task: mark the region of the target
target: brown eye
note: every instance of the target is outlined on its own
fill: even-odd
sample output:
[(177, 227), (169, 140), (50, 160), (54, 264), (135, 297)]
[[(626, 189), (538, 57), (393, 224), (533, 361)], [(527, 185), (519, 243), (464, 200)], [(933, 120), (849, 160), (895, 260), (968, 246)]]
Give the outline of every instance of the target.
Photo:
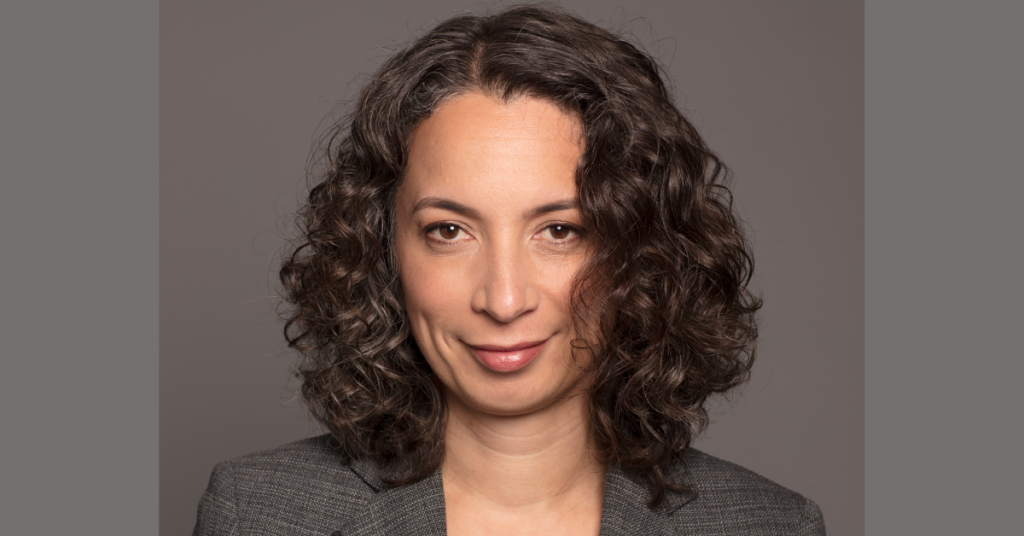
[(543, 238), (547, 240), (562, 243), (567, 243), (575, 241), (581, 233), (579, 229), (571, 225), (565, 224), (552, 224), (545, 228), (543, 232)]
[(562, 240), (569, 237), (572, 231), (569, 227), (562, 225), (554, 225), (549, 227), (550, 233), (553, 238), (557, 240)]
[(453, 240), (458, 237), (459, 233), (462, 230), (459, 226), (451, 224), (446, 224), (438, 227), (437, 229), (438, 235), (442, 238), (446, 240)]

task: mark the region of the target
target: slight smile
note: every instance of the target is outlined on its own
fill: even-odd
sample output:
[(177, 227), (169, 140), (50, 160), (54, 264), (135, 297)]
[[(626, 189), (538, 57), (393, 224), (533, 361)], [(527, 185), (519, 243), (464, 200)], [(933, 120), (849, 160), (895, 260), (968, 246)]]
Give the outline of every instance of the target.
[(526, 342), (510, 346), (486, 345), (471, 345), (467, 344), (478, 361), (487, 368), (494, 371), (506, 373), (518, 371), (526, 367), (541, 353), (547, 340)]

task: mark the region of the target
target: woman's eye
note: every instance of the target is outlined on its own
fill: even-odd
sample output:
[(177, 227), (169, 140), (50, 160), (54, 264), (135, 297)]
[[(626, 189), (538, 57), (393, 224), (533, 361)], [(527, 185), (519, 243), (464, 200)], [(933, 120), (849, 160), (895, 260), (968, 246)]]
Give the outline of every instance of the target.
[(577, 232), (574, 228), (567, 225), (556, 224), (547, 227), (544, 234), (548, 235), (551, 239), (561, 241), (566, 240), (573, 237)]
[(457, 225), (453, 224), (441, 224), (430, 229), (428, 233), (431, 235), (442, 240), (456, 240), (462, 232), (462, 228)]

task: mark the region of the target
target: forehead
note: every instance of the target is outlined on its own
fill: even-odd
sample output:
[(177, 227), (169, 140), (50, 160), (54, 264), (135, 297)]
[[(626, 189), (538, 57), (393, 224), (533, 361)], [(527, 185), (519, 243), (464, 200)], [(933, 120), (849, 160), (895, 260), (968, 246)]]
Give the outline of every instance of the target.
[(579, 121), (549, 102), (533, 98), (522, 98), (509, 103), (503, 103), (480, 93), (469, 93), (455, 98), (442, 105), (413, 132), (405, 176), (399, 191), (400, 198), (418, 198), (426, 196), (440, 196), (468, 202), (475, 199), (485, 203), (537, 202), (552, 197), (572, 197), (575, 193), (575, 171), (582, 153)]

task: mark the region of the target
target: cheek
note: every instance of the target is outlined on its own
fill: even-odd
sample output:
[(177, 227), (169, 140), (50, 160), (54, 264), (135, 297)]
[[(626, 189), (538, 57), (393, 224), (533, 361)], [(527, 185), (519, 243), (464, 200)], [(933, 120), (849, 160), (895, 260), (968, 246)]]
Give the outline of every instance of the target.
[(427, 320), (432, 323), (456, 312), (460, 293), (458, 289), (449, 284), (442, 278), (432, 277), (440, 274), (433, 274), (429, 268), (421, 266), (410, 273), (403, 274), (401, 278), (406, 309), (411, 319)]
[(553, 303), (563, 314), (568, 314), (570, 307), (570, 296), (574, 280), (582, 264), (582, 258), (571, 257), (552, 262), (542, 267), (541, 277), (538, 277), (538, 286), (542, 287)]
[(399, 276), (402, 287), (405, 308), (410, 320), (414, 335), (421, 347), (426, 341), (427, 332), (435, 332), (444, 328), (443, 323), (453, 321), (463, 307), (461, 305), (469, 301), (459, 283), (465, 279), (454, 276), (459, 271), (436, 259), (422, 258), (414, 252), (403, 252), (399, 247)]
[(589, 344), (596, 342), (599, 328), (597, 311), (601, 308), (603, 292), (599, 285), (583, 282), (578, 296), (582, 299), (575, 304), (579, 309), (578, 318), (573, 319), (572, 289), (577, 276), (584, 265), (586, 259), (576, 259), (569, 267), (559, 272), (560, 277), (550, 285), (550, 294), (559, 310), (560, 315), (571, 330), (571, 338), (580, 337)]

